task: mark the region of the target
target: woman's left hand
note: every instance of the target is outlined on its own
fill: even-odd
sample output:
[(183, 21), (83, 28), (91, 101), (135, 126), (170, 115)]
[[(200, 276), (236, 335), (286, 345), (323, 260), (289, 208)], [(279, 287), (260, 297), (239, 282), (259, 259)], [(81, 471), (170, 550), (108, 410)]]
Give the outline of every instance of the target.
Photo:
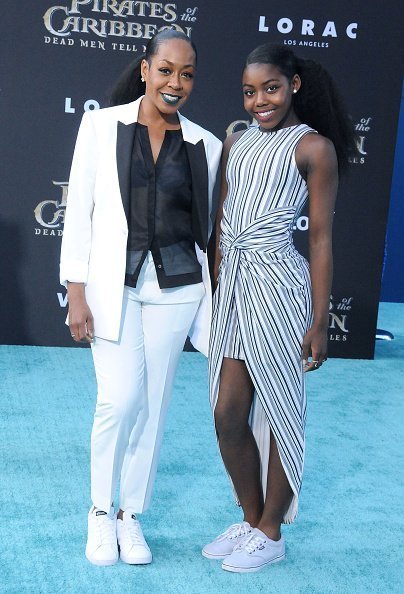
[[(304, 368), (304, 372), (316, 370), (320, 368), (323, 363), (327, 360), (327, 346), (328, 338), (327, 329), (320, 329), (313, 327), (311, 327), (305, 336), (303, 341), (302, 356)], [(309, 360), (310, 356), (312, 360)]]

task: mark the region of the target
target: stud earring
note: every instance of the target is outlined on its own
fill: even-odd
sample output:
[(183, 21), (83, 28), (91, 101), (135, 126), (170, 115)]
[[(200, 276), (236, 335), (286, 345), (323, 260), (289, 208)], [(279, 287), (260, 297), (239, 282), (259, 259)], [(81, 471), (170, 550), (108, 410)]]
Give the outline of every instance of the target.
[(294, 89), (293, 92), (295, 95), (297, 93), (297, 89)]
[(141, 77), (141, 82), (144, 83), (145, 81), (146, 80), (142, 77), (144, 76)]

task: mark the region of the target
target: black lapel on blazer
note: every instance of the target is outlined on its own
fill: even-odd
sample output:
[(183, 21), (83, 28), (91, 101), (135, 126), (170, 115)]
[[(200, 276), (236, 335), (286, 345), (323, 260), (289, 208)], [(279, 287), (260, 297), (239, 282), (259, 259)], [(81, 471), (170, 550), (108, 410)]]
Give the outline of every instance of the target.
[(118, 175), (122, 201), (127, 221), (129, 220), (129, 212), (131, 188), (131, 164), (133, 145), (136, 126), (136, 122), (128, 125), (118, 122), (117, 125), (117, 136), (116, 155)]
[(208, 169), (204, 143), (201, 139), (196, 145), (185, 142), (186, 149), (191, 171), (192, 183), (192, 229), (195, 240), (201, 250), (206, 251), (208, 235), (208, 219), (209, 215), (208, 208), (209, 201), (208, 186)]

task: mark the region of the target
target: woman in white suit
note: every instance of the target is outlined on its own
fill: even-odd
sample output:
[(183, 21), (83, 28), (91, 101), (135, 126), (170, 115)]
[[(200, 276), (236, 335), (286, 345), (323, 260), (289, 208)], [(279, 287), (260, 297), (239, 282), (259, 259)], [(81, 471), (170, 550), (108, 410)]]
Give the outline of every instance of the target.
[[(221, 142), (209, 132), (180, 115), (178, 110), (191, 94), (196, 65), (196, 50), (189, 38), (175, 29), (159, 32), (148, 44), (145, 55), (122, 78), (113, 95), (113, 107), (84, 114), (78, 135), (71, 171), (60, 267), (61, 281), (68, 289), (70, 331), (74, 341), (91, 341), (98, 391), (91, 441), (91, 507), (88, 517), (87, 559), (97, 565), (113, 565), (120, 558), (131, 565), (150, 563), (152, 556), (136, 516), (148, 507), (156, 471), (165, 418), (178, 362), (187, 334), (197, 350), (207, 353), (211, 311), (211, 291), (206, 251), (212, 220), (212, 192), (221, 153)], [(115, 514), (113, 501), (118, 481), (120, 482), (119, 511)]]

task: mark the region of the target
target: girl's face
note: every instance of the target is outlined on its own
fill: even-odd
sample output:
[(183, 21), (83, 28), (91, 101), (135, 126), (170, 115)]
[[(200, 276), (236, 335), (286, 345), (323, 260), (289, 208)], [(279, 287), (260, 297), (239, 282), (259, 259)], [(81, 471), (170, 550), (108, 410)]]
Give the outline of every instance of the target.
[(299, 90), (301, 83), (299, 76), (295, 75), (291, 81), (281, 73), (277, 67), (271, 64), (262, 64), (258, 63), (248, 65), (244, 71), (243, 76), (243, 81), (244, 107), (249, 114), (258, 121), (261, 128), (267, 130), (282, 128), (294, 125), (300, 123), (294, 112), (292, 101), (293, 94)]
[(146, 82), (145, 98), (153, 103), (159, 112), (168, 116), (173, 115), (187, 100), (192, 91), (195, 71), (195, 54), (190, 43), (180, 39), (170, 39), (159, 44), (157, 53), (152, 57), (150, 65), (145, 59), (141, 64), (141, 74)]

